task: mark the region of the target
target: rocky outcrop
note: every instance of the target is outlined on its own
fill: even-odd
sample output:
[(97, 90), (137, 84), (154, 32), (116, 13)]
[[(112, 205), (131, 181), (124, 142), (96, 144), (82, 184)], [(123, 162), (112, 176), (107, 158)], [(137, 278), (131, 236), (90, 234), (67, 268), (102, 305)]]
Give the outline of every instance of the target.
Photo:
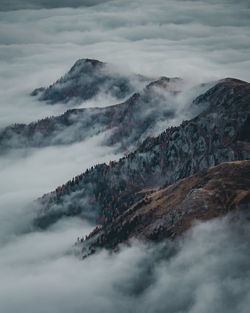
[[(127, 151), (139, 141), (143, 141), (147, 136), (158, 124), (162, 122), (166, 123), (176, 117), (176, 112), (178, 108), (174, 108), (169, 102), (169, 94), (173, 96), (180, 92), (181, 79), (162, 77), (159, 80), (152, 82), (143, 89), (140, 93), (136, 93), (124, 102), (119, 104), (102, 108), (95, 108), (73, 109), (69, 110), (60, 116), (47, 118), (27, 125), (23, 124), (16, 124), (3, 129), (0, 133), (0, 147), (2, 152), (15, 148), (41, 147), (53, 145), (71, 144), (77, 142), (106, 131), (110, 131), (106, 138), (106, 144), (109, 145), (119, 144), (122, 151)], [(197, 113), (198, 107), (190, 103), (190, 107), (185, 108), (191, 116)]]
[(221, 216), (233, 211), (237, 213), (241, 210), (250, 210), (250, 161), (236, 161), (238, 162), (224, 163), (217, 166), (206, 169), (190, 177), (183, 179), (168, 187), (156, 191), (152, 189), (152, 194), (148, 195), (130, 207), (117, 217), (110, 223), (104, 226), (98, 226), (90, 235), (85, 238), (78, 239), (77, 245), (81, 247), (83, 256), (93, 253), (97, 248), (117, 249), (119, 244), (125, 243), (129, 243), (131, 239), (135, 239), (157, 241), (168, 238), (172, 238), (183, 233), (186, 230), (196, 221), (203, 221), (211, 219), (215, 217)]
[(107, 94), (117, 99), (121, 99), (130, 95), (135, 91), (135, 83), (139, 84), (143, 84), (150, 79), (139, 75), (132, 74), (130, 75), (120, 74), (118, 69), (111, 65), (92, 59), (80, 59), (73, 66), (68, 73), (47, 88), (39, 88), (34, 90), (31, 94), (33, 96), (38, 96), (40, 101), (46, 101), (51, 104), (54, 104), (59, 102), (66, 103), (73, 102), (74, 104), (94, 98), (100, 93)]
[[(46, 227), (63, 216), (69, 216), (78, 215), (89, 218), (93, 218), (98, 224), (107, 225), (151, 191), (145, 188), (159, 187), (162, 183), (166, 186), (209, 167), (225, 162), (250, 159), (250, 135), (247, 131), (250, 111), (250, 84), (234, 79), (227, 79), (221, 81), (194, 101), (198, 105), (207, 104), (206, 109), (194, 119), (184, 122), (178, 127), (171, 127), (156, 138), (147, 138), (136, 151), (121, 159), (117, 162), (112, 162), (108, 165), (104, 164), (98, 165), (71, 180), (51, 193), (43, 196), (38, 202), (40, 207), (40, 213), (34, 223), (40, 227)], [(144, 193), (139, 192), (143, 189)]]

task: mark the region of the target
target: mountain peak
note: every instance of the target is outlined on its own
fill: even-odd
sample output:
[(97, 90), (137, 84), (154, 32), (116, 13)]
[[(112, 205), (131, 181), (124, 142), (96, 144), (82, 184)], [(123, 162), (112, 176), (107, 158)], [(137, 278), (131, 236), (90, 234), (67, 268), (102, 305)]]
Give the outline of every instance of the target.
[(163, 76), (159, 78), (159, 79), (148, 84), (145, 89), (150, 90), (157, 88), (163, 89), (167, 91), (173, 92), (175, 93), (180, 92), (181, 88), (181, 84), (183, 83), (183, 79), (182, 79), (178, 77), (169, 77)]
[(231, 85), (232, 87), (243, 86), (247, 86), (249, 89), (249, 83), (245, 81), (240, 80), (235, 78), (234, 78), (229, 77), (225, 78), (219, 81), (224, 85), (230, 86)]
[(100, 61), (96, 59), (83, 58), (78, 60), (77, 60), (75, 64), (76, 65), (78, 63), (89, 63), (93, 65), (97, 65), (104, 64), (106, 63)]
[(85, 59), (78, 59), (67, 73), (47, 88), (37, 88), (30, 94), (33, 96), (39, 96), (39, 101), (45, 101), (51, 104), (58, 103), (58, 102), (65, 103), (73, 102), (74, 104), (89, 100), (101, 94), (106, 94), (118, 100), (126, 98), (136, 91), (136, 86), (141, 85), (143, 88), (149, 80), (148, 78), (138, 75), (132, 73), (128, 74), (120, 73), (119, 69), (114, 66), (108, 66), (108, 64), (94, 59)]
[(237, 78), (231, 77), (226, 77), (220, 80), (223, 82), (229, 82), (241, 84), (245, 85), (250, 84), (246, 81), (244, 81)]
[(85, 69), (86, 71), (86, 67), (90, 66), (94, 69), (97, 69), (98, 67), (102, 68), (101, 67), (105, 66), (106, 63), (100, 61), (95, 59), (90, 59), (86, 58), (85, 60), (84, 58), (82, 59), (77, 60), (70, 70), (69, 73), (71, 73), (75, 71), (77, 69)]

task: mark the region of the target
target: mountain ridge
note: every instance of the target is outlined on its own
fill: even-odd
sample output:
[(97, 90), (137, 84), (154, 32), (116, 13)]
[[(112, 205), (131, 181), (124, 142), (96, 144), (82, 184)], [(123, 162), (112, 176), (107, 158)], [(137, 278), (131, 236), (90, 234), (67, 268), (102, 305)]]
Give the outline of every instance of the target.
[(102, 225), (107, 224), (136, 202), (143, 198), (145, 194), (138, 194), (139, 191), (148, 187), (158, 187), (163, 184), (167, 186), (181, 179), (189, 176), (209, 167), (225, 162), (249, 159), (250, 155), (249, 144), (250, 140), (247, 126), (250, 112), (250, 84), (236, 80), (231, 83), (227, 80), (221, 81), (197, 99), (197, 104), (209, 103), (205, 110), (196, 117), (188, 121), (184, 121), (179, 127), (171, 127), (155, 138), (147, 138), (136, 151), (121, 159), (117, 162), (112, 162), (108, 165), (101, 164), (94, 167), (58, 188), (50, 194), (42, 196), (39, 201), (40, 213), (35, 221), (35, 225), (45, 228), (64, 216), (70, 216), (79, 215), (87, 218), (91, 218)]
[(75, 104), (92, 99), (101, 93), (104, 94), (108, 94), (118, 100), (123, 99), (136, 91), (132, 82), (143, 85), (144, 82), (150, 81), (150, 79), (141, 75), (130, 73), (120, 73), (119, 69), (113, 65), (93, 59), (78, 59), (67, 73), (47, 88), (41, 87), (34, 90), (31, 94), (31, 96), (38, 96), (39, 101), (45, 101), (50, 104), (61, 103), (69, 104), (70, 101)]
[[(182, 81), (178, 78), (161, 77), (161, 78), (148, 84), (142, 91), (135, 93), (124, 102), (105, 107), (81, 108), (68, 109), (64, 114), (58, 116), (47, 118), (28, 124), (17, 124), (7, 127), (0, 132), (0, 145), (2, 152), (17, 148), (42, 147), (54, 145), (70, 144), (75, 142), (79, 142), (85, 139), (106, 131), (113, 130), (106, 140), (107, 145), (119, 144), (123, 150), (128, 150), (129, 145), (134, 146), (138, 140), (142, 140), (152, 129), (156, 128), (157, 123), (170, 123), (172, 118), (176, 117), (178, 108), (172, 107), (170, 98), (175, 98), (176, 95), (181, 92), (179, 84)], [(198, 106), (192, 106), (192, 101), (186, 111), (194, 112), (198, 111)]]
[(119, 245), (126, 243), (127, 244), (133, 240), (138, 239), (142, 241), (158, 241), (179, 236), (192, 226), (195, 221), (204, 221), (233, 212), (237, 215), (237, 212), (248, 210), (250, 209), (250, 160), (223, 163), (206, 169), (193, 175), (178, 181), (174, 184), (167, 187), (154, 190), (133, 205), (106, 225), (102, 226), (97, 226), (89, 235), (84, 238), (79, 238), (76, 244), (81, 250), (83, 257), (93, 253), (98, 249), (103, 248), (115, 250), (119, 249)]

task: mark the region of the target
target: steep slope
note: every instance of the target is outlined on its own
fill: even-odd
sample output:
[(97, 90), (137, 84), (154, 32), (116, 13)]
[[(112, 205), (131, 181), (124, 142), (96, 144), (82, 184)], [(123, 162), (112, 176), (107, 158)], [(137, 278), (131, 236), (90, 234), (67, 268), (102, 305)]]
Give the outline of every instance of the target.
[(100, 93), (107, 94), (117, 99), (121, 99), (130, 95), (136, 90), (135, 85), (143, 85), (149, 79), (140, 75), (130, 74), (120, 74), (118, 69), (111, 65), (92, 59), (79, 59), (73, 66), (70, 71), (53, 84), (46, 88), (39, 88), (34, 90), (31, 94), (33, 96), (38, 96), (40, 101), (46, 101), (51, 104), (54, 104), (59, 102), (66, 103), (71, 101), (75, 104), (88, 100), (96, 96)]
[(88, 236), (84, 239), (78, 240), (78, 244), (83, 250), (84, 255), (94, 252), (99, 247), (104, 247), (110, 249), (116, 249), (119, 244), (128, 242), (133, 238), (157, 241), (166, 238), (171, 238), (181, 234), (191, 226), (194, 221), (199, 220), (208, 220), (215, 217), (220, 216), (232, 211), (243, 209), (250, 209), (250, 161), (236, 161), (238, 162), (224, 163), (204, 170), (190, 177), (183, 179), (168, 187), (155, 191), (130, 207), (111, 222), (103, 227), (99, 226)]
[(34, 224), (41, 227), (46, 227), (63, 216), (79, 215), (90, 218), (103, 225), (107, 224), (148, 193), (147, 189), (144, 193), (137, 193), (147, 187), (155, 187), (163, 184), (167, 186), (182, 178), (187, 177), (208, 167), (224, 162), (248, 159), (250, 158), (250, 135), (247, 131), (250, 111), (250, 84), (234, 79), (225, 79), (196, 99), (197, 104), (207, 103), (207, 109), (195, 118), (184, 122), (178, 127), (171, 127), (157, 137), (146, 139), (138, 149), (134, 152), (116, 162), (112, 162), (108, 165), (104, 164), (98, 165), (73, 179), (49, 194), (43, 196), (38, 202), (40, 213)]
[[(179, 108), (174, 106), (171, 102), (181, 90), (182, 79), (162, 77), (158, 80), (147, 85), (140, 93), (136, 93), (123, 103), (103, 108), (72, 109), (60, 116), (47, 118), (27, 125), (23, 124), (16, 124), (3, 129), (0, 133), (0, 147), (2, 152), (15, 148), (39, 147), (62, 144), (69, 144), (80, 141), (97, 134), (108, 130), (112, 130), (107, 137), (107, 145), (120, 144), (123, 150), (128, 150), (130, 145), (134, 145), (139, 140), (145, 139), (148, 133), (154, 129), (158, 123), (166, 123), (174, 118), (177, 118), (177, 112)], [(194, 116), (201, 108), (191, 103), (189, 107), (185, 107), (190, 117)]]

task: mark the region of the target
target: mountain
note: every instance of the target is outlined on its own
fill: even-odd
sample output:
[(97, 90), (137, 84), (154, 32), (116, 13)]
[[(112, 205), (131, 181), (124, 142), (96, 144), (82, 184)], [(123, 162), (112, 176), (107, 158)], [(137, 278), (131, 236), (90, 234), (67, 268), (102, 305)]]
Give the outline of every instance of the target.
[[(179, 112), (180, 108), (173, 103), (175, 99), (182, 91), (182, 87), (183, 81), (178, 78), (172, 78), (162, 77), (159, 79), (149, 84), (140, 92), (135, 93), (124, 102), (119, 104), (106, 107), (96, 108), (92, 108), (72, 109), (59, 116), (43, 119), (39, 121), (28, 124), (17, 124), (9, 126), (0, 132), (0, 147), (2, 152), (16, 148), (41, 147), (54, 145), (69, 144), (80, 141), (103, 132), (109, 131), (107, 135), (105, 144), (110, 145), (118, 144), (123, 151), (127, 151), (139, 141), (143, 140), (150, 134), (155, 133), (156, 128), (160, 132), (160, 123), (166, 125), (174, 119), (178, 119)], [(193, 117), (204, 108), (193, 104), (191, 100), (185, 108), (186, 115)], [(180, 116), (184, 116), (183, 111)]]
[(225, 162), (250, 159), (250, 139), (249, 126), (250, 104), (250, 84), (239, 80), (229, 78), (221, 81), (197, 98), (194, 103), (205, 108), (198, 116), (188, 121), (184, 121), (180, 126), (169, 128), (158, 136), (147, 138), (138, 149), (118, 161), (107, 164), (99, 164), (61, 186), (51, 193), (43, 196), (36, 202), (41, 211), (33, 223), (37, 226), (43, 228), (47, 227), (62, 217), (78, 215), (93, 220), (104, 227), (114, 220), (134, 204), (152, 192), (152, 188), (163, 186), (167, 187), (181, 179), (187, 177), (212, 166)]
[(100, 93), (109, 95), (117, 99), (122, 99), (132, 94), (136, 90), (134, 85), (143, 86), (149, 79), (141, 75), (131, 74), (121, 74), (121, 70), (112, 65), (92, 59), (79, 59), (73, 66), (68, 73), (67, 73), (53, 84), (46, 88), (42, 87), (34, 90), (31, 94), (33, 96), (38, 96), (39, 100), (46, 101), (51, 104), (60, 103), (67, 103), (72, 102), (75, 104), (94, 98)]
[(144, 197), (115, 218), (109, 223), (103, 226), (97, 226), (91, 234), (85, 238), (79, 238), (77, 244), (81, 249), (84, 256), (94, 252), (97, 248), (117, 249), (119, 244), (128, 243), (133, 239), (156, 241), (168, 238), (173, 238), (181, 234), (189, 228), (195, 221), (200, 220), (204, 221), (216, 217), (224, 215), (230, 212), (238, 212), (242, 210), (250, 209), (250, 161), (237, 161), (235, 162), (225, 163), (203, 170), (196, 174), (187, 178), (180, 180), (174, 184), (162, 189), (156, 190), (152, 189), (150, 194)]

